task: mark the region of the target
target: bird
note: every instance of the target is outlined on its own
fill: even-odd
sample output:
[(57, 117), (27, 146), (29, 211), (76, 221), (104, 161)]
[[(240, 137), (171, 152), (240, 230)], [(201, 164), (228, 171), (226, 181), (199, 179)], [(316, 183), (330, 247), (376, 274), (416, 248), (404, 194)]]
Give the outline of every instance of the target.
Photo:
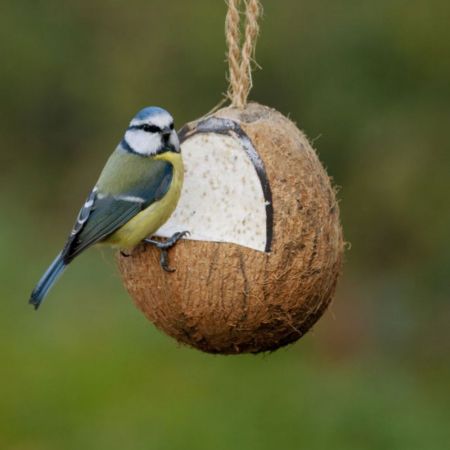
[(174, 270), (168, 266), (167, 251), (179, 240), (189, 234), (188, 230), (179, 232), (163, 242), (147, 238), (156, 232), (169, 218), (175, 209), (181, 194), (184, 175), (184, 169), (179, 140), (171, 114), (160, 107), (152, 106), (141, 110), (133, 117), (120, 142), (107, 161), (95, 185), (78, 214), (76, 221), (62, 250), (48, 268), (32, 292), (29, 302), (37, 310), (52, 287), (73, 259), (88, 248), (96, 244), (107, 245), (125, 252), (129, 251), (143, 241), (155, 246), (161, 250), (160, 264), (163, 269), (170, 272)]

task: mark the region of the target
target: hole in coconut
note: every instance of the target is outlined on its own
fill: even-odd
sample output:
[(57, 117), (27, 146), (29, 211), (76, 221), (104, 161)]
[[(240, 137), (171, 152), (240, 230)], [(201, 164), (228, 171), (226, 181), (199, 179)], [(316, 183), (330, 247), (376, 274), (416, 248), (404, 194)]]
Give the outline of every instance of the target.
[(232, 243), (268, 253), (271, 248), (273, 220), (272, 197), (268, 180), (263, 163), (249, 138), (237, 123), (228, 119), (213, 117), (184, 128), (180, 131), (180, 136), (185, 172), (184, 184), (178, 206), (169, 220), (158, 230), (157, 236), (168, 237), (181, 230), (190, 230), (189, 239), (195, 240)]

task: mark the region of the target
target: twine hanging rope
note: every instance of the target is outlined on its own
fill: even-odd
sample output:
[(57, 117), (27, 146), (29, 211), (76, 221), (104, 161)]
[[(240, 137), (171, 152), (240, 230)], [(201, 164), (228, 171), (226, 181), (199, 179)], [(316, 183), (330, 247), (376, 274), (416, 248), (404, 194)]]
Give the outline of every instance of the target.
[(259, 32), (259, 27), (258, 20), (262, 11), (262, 7), (259, 0), (244, 0), (245, 8), (245, 30), (243, 42), (241, 42), (241, 34), (240, 30), (241, 14), (239, 10), (242, 0), (228, 0), (228, 9), (225, 26), (226, 38), (228, 49), (229, 79), (229, 85), (227, 95), (231, 102), (232, 106), (242, 109), (246, 106), (248, 96), (252, 87), (252, 63), (254, 60), (256, 45)]

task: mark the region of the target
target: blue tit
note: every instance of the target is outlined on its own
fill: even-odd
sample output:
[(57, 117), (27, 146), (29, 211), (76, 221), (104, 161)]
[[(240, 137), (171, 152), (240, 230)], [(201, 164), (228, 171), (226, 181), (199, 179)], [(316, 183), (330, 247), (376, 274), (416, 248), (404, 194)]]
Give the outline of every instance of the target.
[(166, 111), (158, 107), (147, 107), (139, 112), (131, 121), (122, 140), (108, 160), (97, 182), (80, 211), (75, 224), (63, 249), (47, 270), (33, 291), (29, 302), (37, 309), (52, 287), (70, 262), (82, 252), (95, 244), (106, 244), (122, 250), (130, 250), (142, 241), (155, 245), (161, 249), (161, 264), (164, 269), (170, 270), (167, 264), (167, 250), (179, 239), (185, 236), (187, 232), (177, 233), (164, 243), (146, 238), (154, 233), (166, 222), (173, 212), (179, 199), (183, 182), (184, 171), (178, 136), (175, 130), (172, 116)]

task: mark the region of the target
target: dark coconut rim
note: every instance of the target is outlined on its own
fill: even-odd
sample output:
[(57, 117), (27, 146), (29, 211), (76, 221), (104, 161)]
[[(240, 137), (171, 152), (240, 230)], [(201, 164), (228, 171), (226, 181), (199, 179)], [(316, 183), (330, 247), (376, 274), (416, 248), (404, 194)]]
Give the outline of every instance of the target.
[(266, 218), (266, 241), (265, 252), (270, 253), (272, 246), (274, 221), (274, 214), (272, 200), (272, 194), (268, 178), (264, 164), (262, 160), (249, 137), (240, 126), (239, 123), (230, 119), (219, 118), (213, 116), (202, 120), (196, 123), (192, 128), (190, 124), (185, 125), (178, 133), (181, 144), (198, 133), (212, 133), (226, 135), (238, 139), (254, 167), (260, 182), (265, 200)]

